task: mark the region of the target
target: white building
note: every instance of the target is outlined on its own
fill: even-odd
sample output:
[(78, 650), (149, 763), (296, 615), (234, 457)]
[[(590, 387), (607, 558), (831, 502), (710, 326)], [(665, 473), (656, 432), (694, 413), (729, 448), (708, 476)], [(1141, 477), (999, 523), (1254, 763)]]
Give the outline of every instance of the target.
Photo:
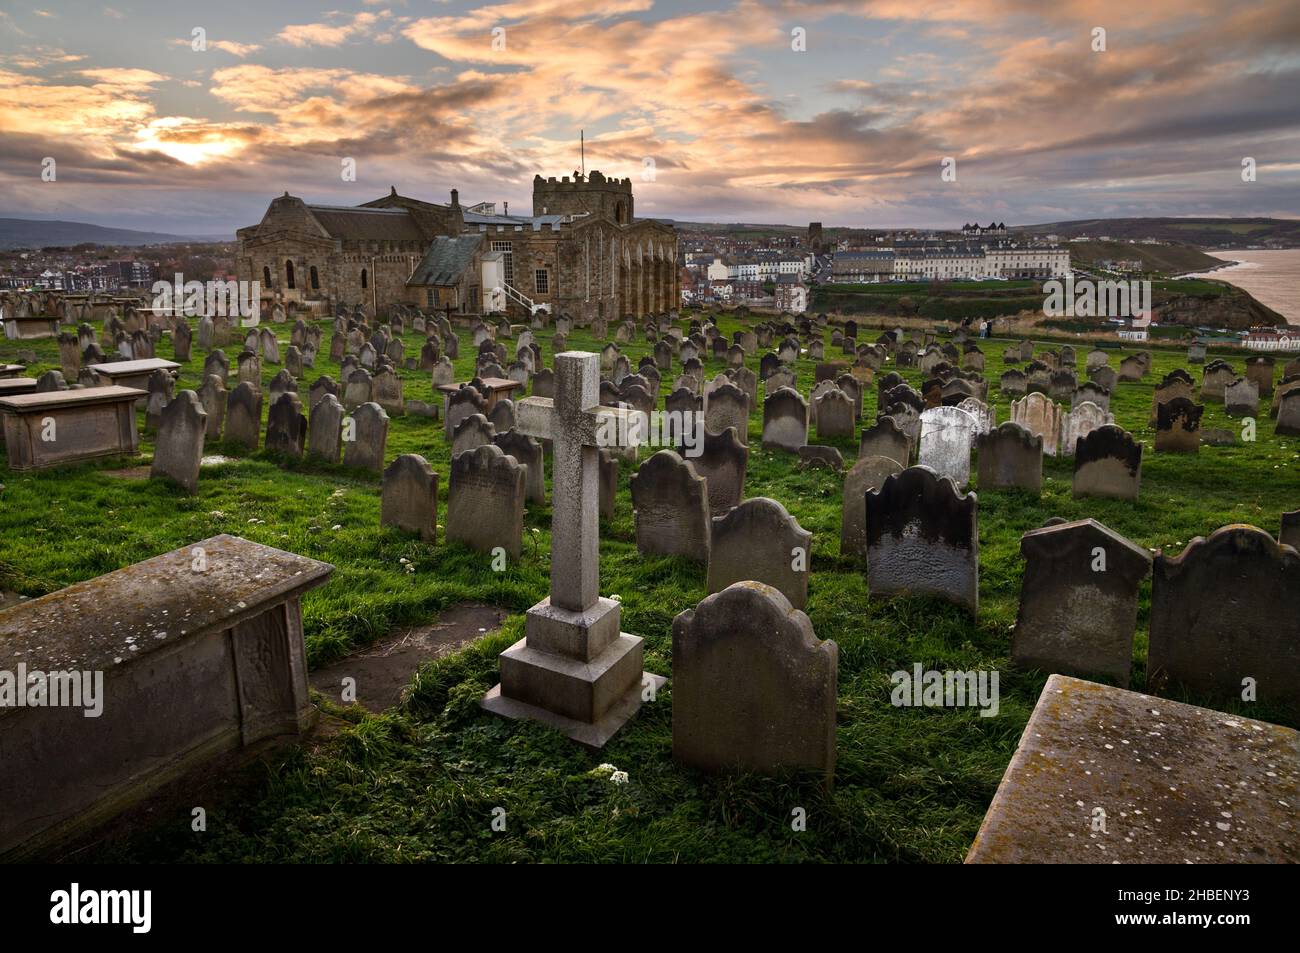
[(1300, 336), (1290, 329), (1282, 329), (1270, 327), (1251, 328), (1242, 340), (1242, 345), (1248, 349), (1260, 351), (1288, 351), (1300, 349)]

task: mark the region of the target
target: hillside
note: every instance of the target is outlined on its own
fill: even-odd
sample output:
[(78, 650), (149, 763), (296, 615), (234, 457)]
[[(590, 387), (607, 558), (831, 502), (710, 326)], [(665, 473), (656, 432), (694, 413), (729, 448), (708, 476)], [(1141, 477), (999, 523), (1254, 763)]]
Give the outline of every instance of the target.
[(193, 237), (100, 226), (81, 222), (0, 218), (0, 249), (40, 248), (54, 246), (67, 247), (85, 243), (134, 246), (194, 241)]
[(1168, 274), (1179, 274), (1197, 271), (1206, 271), (1222, 266), (1224, 262), (1207, 254), (1195, 247), (1186, 244), (1168, 245), (1153, 245), (1131, 244), (1120, 241), (1069, 242), (1072, 263), (1077, 267), (1094, 265), (1103, 260), (1141, 260), (1146, 270)]
[(1029, 225), (1009, 226), (1009, 231), (1039, 234), (1056, 234), (1066, 238), (1082, 236), (1104, 236), (1121, 240), (1149, 238), (1185, 243), (1204, 248), (1223, 248), (1274, 243), (1290, 247), (1300, 247), (1300, 219), (1248, 218), (1108, 218), (1069, 221)]

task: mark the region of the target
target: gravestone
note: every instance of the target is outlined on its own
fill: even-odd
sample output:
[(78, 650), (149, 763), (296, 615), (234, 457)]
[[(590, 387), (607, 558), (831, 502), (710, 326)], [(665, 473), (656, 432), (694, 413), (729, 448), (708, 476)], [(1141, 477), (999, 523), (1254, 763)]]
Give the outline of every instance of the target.
[(384, 459), (389, 420), (385, 410), (371, 401), (355, 409), (343, 423), (343, 462), (345, 466), (367, 469), (380, 475), (384, 468)]
[(323, 375), (316, 380), (310, 387), (308, 404), (309, 410), (314, 407), (325, 394), (332, 394), (337, 397), (338, 395), (338, 389), (337, 385), (332, 378), (327, 375)]
[(380, 405), (390, 417), (405, 415), (406, 410), (401, 379), (391, 367), (384, 367), (377, 371), (370, 383), (370, 400)]
[(197, 394), (206, 414), (205, 435), (208, 441), (219, 441), (222, 436), (227, 400), (227, 395), (223, 379), (215, 375), (207, 375)]
[(447, 356), (443, 356), (434, 366), (431, 372), (431, 383), (435, 392), (439, 387), (455, 383), (455, 372), (451, 361)]
[(746, 771), (769, 773), (800, 769), (818, 771), (829, 785), (835, 767), (838, 646), (832, 641), (818, 641), (808, 617), (775, 588), (753, 581), (740, 581), (675, 617), (673, 624), (673, 758), (680, 763), (702, 771)]
[(1077, 441), (1100, 427), (1113, 424), (1114, 417), (1096, 405), (1085, 401), (1063, 415), (1061, 430), (1062, 434), (1060, 452), (1062, 456), (1074, 456)]
[(1132, 382), (1140, 381), (1147, 369), (1145, 362), (1138, 356), (1134, 355), (1123, 358), (1120, 364), (1118, 376), (1119, 381)]
[(438, 475), (423, 456), (415, 454), (401, 454), (383, 471), (381, 496), (381, 526), (393, 526), (405, 532), (416, 533), (425, 541), (436, 543)]
[(190, 390), (183, 390), (161, 412), (150, 476), (170, 479), (191, 495), (197, 491), (199, 472), (207, 426), (207, 415), (197, 394)]
[(336, 465), (340, 458), (342, 430), (346, 410), (335, 394), (326, 393), (310, 407), (309, 426), (308, 454)]
[(1042, 485), (1042, 438), (1016, 423), (1006, 422), (977, 437), (976, 444), (978, 459), (978, 478), (980, 491), (991, 489), (1021, 489), (1040, 494)]
[(241, 445), (251, 450), (256, 450), (260, 441), (261, 415), (263, 398), (261, 391), (256, 389), (246, 380), (229, 392), (227, 403), (224, 441)]
[(795, 452), (807, 443), (808, 427), (808, 404), (797, 391), (789, 387), (783, 387), (768, 395), (764, 402), (764, 414), (762, 440), (764, 448), (777, 449)]
[(975, 493), (961, 494), (952, 483), (925, 466), (914, 466), (887, 478), (879, 489), (866, 492), (868, 587), (872, 595), (912, 595), (935, 596), (968, 609), (974, 616), (978, 610), (978, 561), (977, 498)]
[(1139, 493), (1143, 445), (1121, 428), (1112, 424), (1096, 428), (1078, 441), (1076, 448), (1072, 491), (1074, 497), (1095, 496), (1136, 501)]
[(1043, 439), (1043, 453), (1048, 456), (1056, 456), (1061, 429), (1061, 407), (1041, 393), (1031, 393), (1020, 400), (1011, 402), (1011, 421), (1019, 424)]
[(447, 395), (445, 409), (445, 438), (450, 443), (456, 429), (464, 419), (474, 414), (480, 414), (486, 416), (488, 408), (486, 399), (474, 386), (462, 384), (456, 392)]
[(1108, 391), (1113, 393), (1119, 380), (1119, 376), (1116, 371), (1108, 366), (1103, 365), (1095, 368), (1089, 372), (1090, 379)]
[(217, 350), (208, 354), (204, 362), (203, 377), (217, 376), (224, 386), (229, 376), (229, 360), (224, 351)]
[(272, 407), (282, 394), (287, 393), (297, 394), (298, 388), (297, 381), (285, 369), (281, 369), (273, 378), (268, 387), (268, 403)]
[(453, 458), (461, 453), (473, 450), (480, 446), (492, 444), (495, 433), (495, 429), (483, 414), (472, 414), (461, 421), (452, 437), (450, 452)]
[(1193, 383), (1189, 375), (1180, 370), (1167, 375), (1154, 389), (1149, 425), (1154, 426), (1157, 422), (1159, 405), (1179, 397), (1193, 400), (1195, 395)]
[(1028, 379), (1024, 373), (1014, 368), (1003, 373), (999, 380), (999, 389), (1005, 394), (1027, 394)]
[(1279, 543), (1291, 546), (1300, 550), (1300, 510), (1285, 512), (1281, 515), (1280, 533), (1278, 539)]
[(1071, 409), (1084, 402), (1089, 402), (1094, 404), (1109, 413), (1111, 393), (1094, 382), (1088, 381), (1079, 386), (1074, 392), (1071, 399)]
[(864, 427), (860, 436), (858, 460), (876, 456), (881, 456), (896, 460), (902, 468), (910, 465), (912, 445), (904, 431), (893, 417), (881, 416), (870, 428)]
[(526, 474), (523, 466), (496, 446), (488, 443), (455, 455), (451, 462), (447, 511), (446, 538), (448, 542), (460, 542), (479, 552), (488, 553), (499, 547), (516, 560), (521, 556)]
[(1124, 688), (1129, 684), (1140, 582), (1151, 572), (1152, 555), (1095, 520), (1085, 519), (1032, 529), (1021, 537), (1021, 552), (1026, 562), (1021, 590), (1019, 612), (1011, 643), (1011, 661), (1018, 667), (1088, 677), (1103, 677)]
[(1189, 398), (1179, 397), (1158, 405), (1155, 441), (1155, 451), (1160, 452), (1198, 452), (1200, 445), (1200, 422), (1204, 407), (1193, 403)]
[(767, 584), (779, 590), (795, 608), (801, 609), (806, 604), (811, 562), (811, 533), (803, 529), (779, 502), (766, 497), (756, 497), (745, 500), (722, 516), (712, 520), (712, 537), (708, 560), (707, 586), (711, 593), (718, 592), (737, 582), (751, 580)]
[(1192, 540), (1179, 556), (1156, 555), (1152, 588), (1147, 684), (1156, 692), (1185, 691), (1226, 703), (1254, 700), (1285, 706), (1300, 705), (1300, 552), (1276, 542), (1267, 532), (1250, 525), (1233, 524)]
[(813, 415), (816, 420), (818, 439), (825, 440), (851, 438), (855, 429), (853, 400), (838, 386), (831, 384), (829, 389), (815, 399)]
[(365, 368), (359, 368), (352, 370), (346, 378), (343, 395), (343, 403), (347, 409), (352, 410), (365, 403), (371, 402), (373, 387), (373, 380), (371, 374)]
[[(146, 429), (152, 431), (156, 430), (160, 422), (162, 411), (172, 399), (175, 381), (167, 371), (160, 369), (155, 371), (149, 376), (146, 410)], [(62, 383), (62, 378), (59, 374), (55, 387), (43, 386), (38, 379), (37, 391), (41, 392), (56, 389), (66, 389), (66, 385), (58, 388), (57, 383)], [(50, 371), (42, 379), (51, 375), (57, 375), (58, 372)]]
[(1230, 417), (1254, 417), (1258, 415), (1260, 395), (1258, 387), (1254, 381), (1243, 377), (1236, 379), (1226, 386), (1224, 392), (1225, 414)]
[(527, 398), (518, 405), (519, 428), (524, 434), (553, 441), (553, 475), (551, 588), (549, 597), (531, 608), (526, 616), (525, 637), (501, 654), (501, 683), (484, 695), (483, 708), (506, 717), (535, 719), (556, 728), (589, 749), (601, 749), (640, 707), (643, 689), (654, 693), (666, 680), (642, 670), (644, 641), (620, 631), (620, 603), (598, 596), (599, 504), (598, 472), (603, 466), (600, 444), (613, 449), (632, 446), (645, 421), (637, 411), (599, 407), (599, 355), (582, 352), (563, 352), (555, 355), (556, 398)]
[(302, 414), (301, 400), (296, 393), (286, 392), (273, 402), (269, 410), (266, 437), (266, 449), (281, 453), (292, 458), (302, 458), (308, 429), (306, 416)]
[(733, 426), (719, 433), (704, 432), (702, 449), (698, 456), (685, 457), (694, 467), (697, 474), (705, 479), (711, 518), (723, 515), (743, 499), (748, 456), (748, 449), (739, 439)]
[(734, 427), (741, 442), (747, 445), (749, 408), (748, 397), (740, 388), (728, 380), (707, 391), (704, 398), (705, 430), (717, 434)]
[(1201, 390), (1201, 401), (1223, 403), (1225, 388), (1238, 376), (1233, 368), (1224, 361), (1216, 359), (1204, 366)]
[(709, 559), (709, 505), (706, 482), (695, 470), (692, 464), (670, 450), (660, 450), (642, 464), (631, 480), (631, 492), (634, 511), (638, 552), (643, 555), (680, 555), (706, 564)]
[(554, 390), (554, 372), (548, 368), (542, 368), (535, 373), (531, 380), (531, 396), (549, 398), (553, 398)]
[(1266, 355), (1247, 358), (1246, 363), (1245, 377), (1256, 385), (1258, 396), (1263, 397), (1271, 396), (1274, 391), (1274, 360)]
[(971, 445), (977, 422), (969, 413), (956, 407), (936, 407), (925, 410), (921, 415), (921, 432), (918, 454), (918, 464), (931, 468), (940, 476), (951, 478), (959, 489), (969, 483)]
[(516, 423), (513, 401), (507, 398), (499, 398), (492, 406), (487, 415), (489, 421), (498, 433), (504, 433), (514, 428)]
[[(1127, 864), (1188, 864), (1295, 863), (1298, 857), (1293, 793), (1300, 780), (1295, 757), (1300, 735), (1290, 729), (1053, 673), (1048, 679), (966, 859), (967, 863), (1047, 864), (1060, 863)], [(1098, 831), (1098, 807), (1104, 809), (1106, 822)]]
[(897, 459), (884, 456), (860, 456), (856, 463), (846, 474), (842, 497), (841, 555), (856, 557), (866, 557), (866, 524), (865, 495), (867, 491), (880, 487), (886, 478), (900, 472), (904, 467)]
[[(1289, 395), (1300, 390), (1300, 375), (1289, 378), (1284, 378), (1277, 386), (1270, 408), (1270, 416), (1276, 419), (1280, 419), (1283, 406), (1286, 402)], [(1300, 422), (1300, 404), (1294, 404), (1290, 410), (1288, 428), (1294, 429)]]

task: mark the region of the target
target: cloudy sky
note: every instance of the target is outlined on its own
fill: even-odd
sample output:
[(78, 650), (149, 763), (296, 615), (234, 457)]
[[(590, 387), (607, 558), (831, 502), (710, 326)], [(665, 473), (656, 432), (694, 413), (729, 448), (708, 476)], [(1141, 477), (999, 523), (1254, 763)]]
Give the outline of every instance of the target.
[[(522, 0), (500, 3), (367, 0), (330, 9), (298, 0), (142, 3), (110, 1), (0, 8), (0, 216), (68, 219), (189, 234), (222, 234), (259, 219), (271, 197), (285, 190), (316, 203), (359, 204), (389, 190), (440, 202), (457, 187), (463, 202), (508, 200), (515, 211), (529, 209), (533, 174), (567, 175), (579, 166), (578, 130), (586, 130), (586, 168), (635, 179), (637, 214), (694, 220), (953, 227), (974, 219), (1026, 223), (1121, 215), (1300, 215), (1300, 4), (1292, 0), (832, 0), (798, 3), (769, 0)], [(1256, 159), (1258, 181), (1242, 182), (1241, 162)], [(956, 182), (940, 176), (945, 156), (956, 160)], [(342, 180), (343, 159), (356, 160), (356, 182)], [(55, 159), (56, 181), (40, 178), (45, 158)]]

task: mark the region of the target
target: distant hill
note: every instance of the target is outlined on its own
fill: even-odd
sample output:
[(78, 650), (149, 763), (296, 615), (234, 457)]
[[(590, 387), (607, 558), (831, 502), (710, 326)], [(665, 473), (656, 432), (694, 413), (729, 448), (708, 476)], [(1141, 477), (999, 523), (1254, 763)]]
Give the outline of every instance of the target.
[(1277, 243), (1300, 248), (1300, 219), (1248, 218), (1112, 218), (1069, 221), (1008, 227), (1010, 232), (1053, 233), (1067, 239), (1084, 235), (1094, 238), (1102, 236), (1122, 240), (1149, 238), (1189, 244), (1204, 248), (1225, 248), (1270, 243)]
[(203, 242), (230, 240), (209, 236), (205, 238), (100, 226), (87, 223), (65, 221), (0, 218), (0, 249), (39, 248), (53, 246), (70, 246), (87, 243), (134, 246), (183, 242)]
[(1133, 244), (1117, 241), (1073, 241), (1068, 244), (1072, 263), (1077, 267), (1096, 264), (1106, 260), (1140, 260), (1147, 271), (1171, 274), (1180, 274), (1198, 271), (1206, 271), (1223, 266), (1224, 261), (1209, 255), (1197, 248), (1186, 244), (1156, 245)]

